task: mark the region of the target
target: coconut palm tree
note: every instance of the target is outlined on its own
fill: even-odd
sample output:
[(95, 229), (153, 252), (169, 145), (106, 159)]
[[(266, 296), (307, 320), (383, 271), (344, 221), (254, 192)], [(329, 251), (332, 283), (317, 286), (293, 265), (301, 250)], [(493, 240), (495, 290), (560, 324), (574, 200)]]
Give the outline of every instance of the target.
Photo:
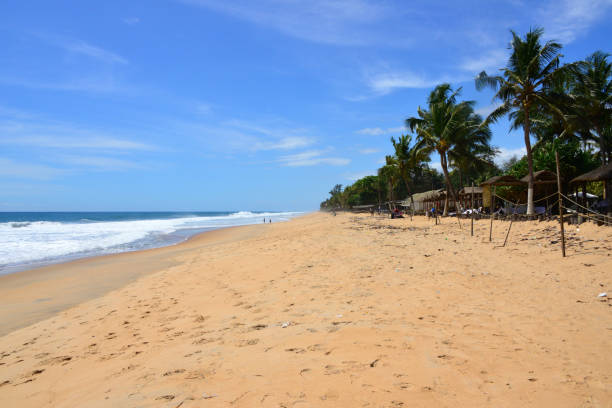
[(480, 116), (474, 113), (474, 101), (467, 101), (457, 102), (457, 98), (460, 94), (461, 87), (454, 92), (449, 84), (440, 84), (432, 91), (428, 99), (428, 110), (418, 107), (418, 117), (411, 117), (406, 120), (406, 125), (417, 134), (417, 146), (426, 148), (427, 153), (436, 152), (440, 155), (440, 162), (446, 183), (447, 197), (445, 204), (444, 215), (448, 215), (448, 198), (450, 194), (457, 203), (457, 195), (451, 182), (448, 168), (450, 160), (465, 156), (474, 154), (473, 159), (478, 158), (480, 150), (486, 150), (491, 136), (488, 126), (484, 125)]
[(561, 118), (565, 117), (548, 96), (546, 90), (554, 84), (555, 78), (571, 67), (567, 65), (564, 70), (559, 67), (561, 44), (554, 41), (549, 41), (542, 45), (540, 40), (543, 34), (543, 29), (538, 28), (530, 30), (523, 39), (512, 30), (511, 54), (506, 67), (502, 69), (501, 75), (490, 76), (483, 70), (476, 79), (476, 88), (480, 90), (486, 87), (490, 87), (496, 91), (494, 100), (499, 100), (503, 103), (487, 117), (485, 123), (491, 123), (508, 114), (514, 129), (523, 128), (528, 166), (528, 192), (527, 215), (534, 215), (533, 194), (533, 166), (532, 149), (530, 137), (532, 133), (532, 117), (543, 109), (549, 110), (556, 113)]
[(396, 161), (393, 156), (387, 155), (385, 159), (386, 164), (378, 169), (378, 176), (381, 181), (387, 183), (388, 188), (389, 210), (395, 210), (394, 190), (400, 178), (399, 169), (398, 165)]
[(574, 74), (574, 80), (571, 93), (572, 105), (575, 110), (574, 123), (577, 128), (581, 129), (585, 139), (594, 141), (599, 147), (602, 164), (606, 164), (612, 160), (612, 142), (610, 138), (612, 123), (612, 63), (608, 62), (609, 54), (598, 51), (587, 57), (584, 63), (580, 65)]
[(428, 150), (417, 144), (412, 144), (412, 135), (401, 135), (396, 142), (395, 137), (391, 137), (391, 142), (394, 148), (394, 158), (396, 163), (397, 163), (399, 174), (405, 184), (407, 192), (411, 200), (411, 208), (414, 209), (414, 204), (411, 192), (412, 190), (412, 179), (415, 174), (421, 167), (425, 163), (430, 161)]

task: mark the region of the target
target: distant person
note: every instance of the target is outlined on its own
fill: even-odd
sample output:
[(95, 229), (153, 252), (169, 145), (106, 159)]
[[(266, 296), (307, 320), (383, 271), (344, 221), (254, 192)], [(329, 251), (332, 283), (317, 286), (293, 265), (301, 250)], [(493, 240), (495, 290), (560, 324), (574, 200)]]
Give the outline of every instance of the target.
[(265, 225), (266, 221), (265, 216), (263, 219), (263, 222)]
[(269, 220), (269, 223), (272, 223), (271, 217)]

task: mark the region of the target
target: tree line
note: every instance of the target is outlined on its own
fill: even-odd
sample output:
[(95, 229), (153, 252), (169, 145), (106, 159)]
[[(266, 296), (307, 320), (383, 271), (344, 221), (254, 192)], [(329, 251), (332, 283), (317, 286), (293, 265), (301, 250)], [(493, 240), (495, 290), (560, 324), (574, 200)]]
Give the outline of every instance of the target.
[[(378, 204), (395, 201), (418, 192), (441, 188), (447, 191), (446, 213), (449, 198), (458, 201), (457, 193), (468, 180), (478, 183), (495, 175), (510, 174), (518, 178), (528, 175), (527, 198), (527, 215), (533, 215), (533, 173), (539, 170), (554, 170), (554, 154), (558, 150), (562, 163), (562, 173), (567, 180), (612, 161), (612, 64), (607, 53), (596, 51), (583, 60), (562, 64), (561, 44), (554, 41), (542, 42), (543, 28), (534, 28), (522, 37), (511, 30), (510, 54), (506, 66), (501, 68), (498, 75), (490, 75), (483, 70), (475, 79), (475, 85), (478, 90), (491, 87), (495, 92), (493, 100), (499, 105), (484, 119), (474, 111), (475, 101), (460, 101), (462, 88), (454, 89), (447, 83), (438, 85), (431, 91), (425, 107), (418, 107), (416, 114), (404, 120), (408, 133), (391, 139), (394, 154), (386, 156), (384, 165), (373, 175), (364, 177), (345, 187), (338, 184), (330, 192), (330, 197), (321, 204), (321, 208), (349, 208), (357, 205)], [(522, 158), (513, 158), (499, 166), (493, 162), (499, 150), (490, 144), (491, 136), (490, 125), (505, 117), (509, 119), (511, 129), (522, 129), (526, 153)], [(431, 155), (439, 156), (442, 174), (429, 166)]]

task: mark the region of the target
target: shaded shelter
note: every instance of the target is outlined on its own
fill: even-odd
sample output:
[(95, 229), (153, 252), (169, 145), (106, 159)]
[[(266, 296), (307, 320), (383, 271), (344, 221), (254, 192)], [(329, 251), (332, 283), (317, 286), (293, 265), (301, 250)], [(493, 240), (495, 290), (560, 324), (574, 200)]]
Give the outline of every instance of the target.
[(587, 196), (586, 187), (587, 182), (603, 182), (604, 186), (604, 202), (608, 202), (607, 211), (610, 212), (610, 207), (609, 203), (610, 199), (610, 192), (612, 181), (612, 163), (609, 163), (589, 172), (583, 174), (571, 180), (570, 184), (576, 191), (578, 186), (582, 186), (582, 195), (583, 205), (587, 206), (588, 202), (584, 199)]
[[(435, 207), (438, 212), (443, 205), (444, 195), (444, 189), (436, 189), (420, 193), (416, 193), (411, 196), (414, 202), (414, 212), (426, 212), (430, 207)], [(408, 197), (403, 203), (404, 206), (409, 207), (410, 205), (410, 200)]]
[[(464, 209), (468, 208), (478, 208), (483, 206), (483, 195), (484, 187), (473, 186), (475, 187), (468, 186), (461, 189), (458, 193), (458, 198), (461, 205)], [(472, 198), (473, 200), (473, 207), (472, 206)]]
[(502, 186), (526, 186), (526, 183), (512, 176), (508, 175), (503, 175), (501, 176), (495, 176), (481, 183), (480, 185), (483, 189), (482, 195), (483, 201), (483, 207), (488, 208), (490, 213), (495, 207), (495, 201), (493, 195), (493, 187)]

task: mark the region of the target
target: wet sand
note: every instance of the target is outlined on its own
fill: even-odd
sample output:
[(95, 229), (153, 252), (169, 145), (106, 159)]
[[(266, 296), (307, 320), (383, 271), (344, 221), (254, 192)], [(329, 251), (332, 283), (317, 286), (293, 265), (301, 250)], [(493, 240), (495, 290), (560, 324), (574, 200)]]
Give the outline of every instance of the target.
[[(315, 213), (284, 223), (251, 226), (219, 231), (216, 238), (204, 235), (179, 246), (67, 263), (75, 270), (64, 277), (59, 269), (37, 288), (36, 270), (31, 272), (30, 281), (12, 286), (13, 301), (0, 297), (1, 310), (21, 296), (26, 305), (40, 298), (40, 289), (56, 291), (76, 276), (94, 275), (118, 280), (114, 290), (86, 291), (73, 300), (79, 304), (0, 338), (0, 406), (47, 407), (78, 407), (327, 406), (412, 407), (453, 406), (539, 407), (612, 406), (612, 301), (597, 295), (612, 287), (612, 229), (590, 225), (568, 228), (568, 258), (561, 258), (558, 243), (558, 223), (514, 223), (507, 246), (500, 249), (509, 223), (494, 222), (494, 243), (488, 243), (488, 221), (476, 221), (475, 237), (469, 235), (469, 220), (460, 231), (455, 219), (446, 219), (437, 227), (423, 217), (395, 220), (360, 215)], [(18, 320), (21, 308), (14, 308), (12, 318)], [(123, 282), (125, 272), (134, 275)]]

